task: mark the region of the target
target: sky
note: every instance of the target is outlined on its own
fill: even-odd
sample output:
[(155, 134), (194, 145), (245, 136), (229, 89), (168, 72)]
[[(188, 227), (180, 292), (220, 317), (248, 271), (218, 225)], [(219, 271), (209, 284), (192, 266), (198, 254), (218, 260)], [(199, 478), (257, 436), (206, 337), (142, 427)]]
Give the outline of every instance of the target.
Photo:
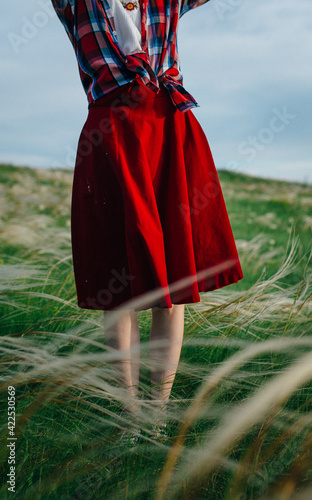
[[(211, 0), (205, 4), (186, 13), (179, 21), (178, 34), (178, 48), (185, 87), (197, 100), (199, 108), (191, 108), (207, 137), (217, 169), (226, 169), (259, 177), (312, 183), (312, 2), (308, 0)], [(15, 0), (2, 4), (0, 24), (0, 64), (1, 70), (0, 91), (0, 162), (46, 168), (61, 167), (73, 169), (79, 136), (87, 116), (87, 100), (79, 76), (75, 54), (63, 27), (52, 8), (51, 0)]]

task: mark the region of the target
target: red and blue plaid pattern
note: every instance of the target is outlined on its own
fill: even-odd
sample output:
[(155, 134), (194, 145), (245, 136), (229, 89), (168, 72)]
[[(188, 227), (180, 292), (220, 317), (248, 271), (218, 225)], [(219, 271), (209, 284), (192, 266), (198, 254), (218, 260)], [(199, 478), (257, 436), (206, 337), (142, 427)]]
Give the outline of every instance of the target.
[(179, 18), (189, 10), (204, 4), (210, 0), (140, 0), (141, 18), (141, 41), (142, 51), (125, 55), (119, 46), (116, 36), (114, 19), (110, 14), (110, 7), (107, 0), (51, 0), (59, 18), (64, 26), (74, 48), (78, 62), (81, 80), (90, 103), (113, 90), (136, 79), (156, 92), (158, 91), (160, 82), (165, 86), (175, 107), (183, 112), (192, 107), (197, 107), (199, 103), (184, 89), (177, 47), (177, 27)]

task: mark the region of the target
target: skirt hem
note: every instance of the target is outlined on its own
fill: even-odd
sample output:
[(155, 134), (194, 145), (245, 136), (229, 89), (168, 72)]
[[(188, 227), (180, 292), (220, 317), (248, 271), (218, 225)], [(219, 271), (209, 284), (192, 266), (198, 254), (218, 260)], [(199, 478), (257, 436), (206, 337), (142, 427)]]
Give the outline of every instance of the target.
[[(172, 308), (172, 305), (193, 304), (201, 301), (199, 293), (205, 293), (219, 289), (237, 283), (244, 277), (241, 270), (237, 269), (222, 273), (213, 277), (195, 283), (192, 288), (188, 288), (188, 291), (182, 290), (177, 294), (183, 294), (183, 298), (171, 298), (169, 293), (151, 303), (145, 306), (137, 307), (131, 307), (131, 304), (140, 298), (144, 298), (144, 294), (139, 295), (121, 303), (113, 308), (109, 305), (92, 303), (89, 304), (82, 300), (79, 300), (77, 304), (80, 309), (111, 311), (115, 309), (115, 311), (123, 309), (133, 309), (137, 312), (147, 310), (154, 307), (165, 309)], [(150, 293), (150, 290), (145, 293)]]

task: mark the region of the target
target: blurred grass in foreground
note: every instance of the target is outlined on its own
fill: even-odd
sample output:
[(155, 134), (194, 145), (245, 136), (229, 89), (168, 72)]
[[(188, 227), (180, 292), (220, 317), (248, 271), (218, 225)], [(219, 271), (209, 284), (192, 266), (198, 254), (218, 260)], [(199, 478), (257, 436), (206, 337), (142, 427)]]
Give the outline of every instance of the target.
[[(186, 306), (184, 345), (168, 411), (170, 440), (163, 444), (147, 437), (154, 418), (150, 400), (148, 341), (151, 318), (150, 309), (139, 314), (141, 334), (141, 395), (144, 412), (140, 425), (144, 435), (138, 445), (125, 444), (121, 437), (122, 430), (138, 427), (125, 410), (130, 398), (116, 383), (111, 363), (114, 356), (106, 350), (102, 313), (77, 309), (72, 269), (69, 226), (71, 172), (38, 171), (1, 166), (2, 198), (0, 289), (1, 405), (6, 416), (7, 386), (15, 385), (17, 398), (16, 499), (186, 499), (231, 500), (312, 499), (311, 469), (312, 413), (311, 384), (312, 372), (311, 299), (312, 295), (311, 270), (312, 186), (262, 180), (224, 171), (219, 174), (245, 277), (240, 283), (201, 295), (201, 303)], [(7, 490), (7, 420), (2, 420), (0, 462), (3, 469), (0, 499), (12, 496)]]

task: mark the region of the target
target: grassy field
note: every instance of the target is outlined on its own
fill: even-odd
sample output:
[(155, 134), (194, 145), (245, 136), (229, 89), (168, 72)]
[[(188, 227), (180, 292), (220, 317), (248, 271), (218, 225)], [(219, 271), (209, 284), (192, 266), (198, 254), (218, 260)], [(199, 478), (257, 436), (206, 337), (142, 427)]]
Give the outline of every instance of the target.
[[(139, 427), (124, 410), (128, 402), (127, 395), (115, 382), (111, 364), (112, 356), (105, 348), (103, 319), (101, 311), (88, 311), (77, 308), (70, 245), (70, 202), (72, 171), (40, 170), (0, 165), (0, 232), (1, 236), (0, 251), (1, 400), (2, 412), (0, 464), (2, 468), (0, 498), (37, 499), (105, 499), (310, 500), (312, 496), (311, 452), (312, 438), (312, 338), (311, 334), (312, 306), (311, 238), (312, 234), (312, 186), (257, 178), (227, 171), (218, 171), (245, 278), (233, 285), (201, 295), (201, 303), (186, 306), (184, 345), (168, 411), (169, 440), (162, 443), (150, 437), (149, 430), (154, 418), (150, 402), (148, 342), (152, 311), (142, 311), (139, 315), (141, 335), (141, 381), (140, 390), (145, 416), (139, 424), (143, 437), (135, 446), (123, 438), (125, 430)], [(8, 490), (9, 456), (7, 410), (8, 386), (15, 387), (16, 421), (15, 473), (16, 477), (15, 495)]]

